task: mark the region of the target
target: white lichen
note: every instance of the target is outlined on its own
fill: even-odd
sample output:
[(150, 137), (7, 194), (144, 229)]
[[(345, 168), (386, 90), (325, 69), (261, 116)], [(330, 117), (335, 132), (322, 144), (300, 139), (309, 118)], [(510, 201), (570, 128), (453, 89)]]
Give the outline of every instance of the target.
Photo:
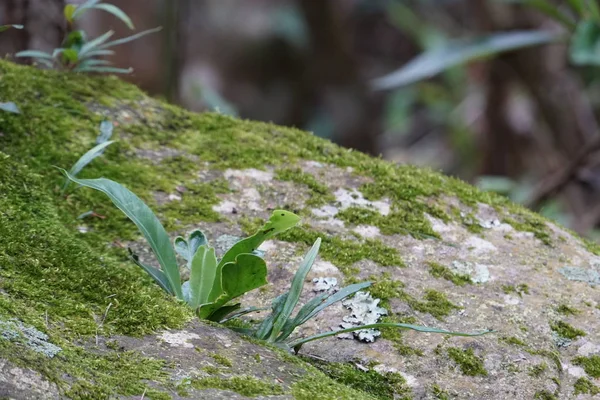
[[(353, 298), (344, 300), (342, 303), (345, 307), (351, 310), (351, 315), (343, 317), (343, 322), (339, 325), (345, 329), (358, 326), (373, 324), (378, 322), (381, 316), (388, 314), (387, 310), (378, 306), (380, 299), (374, 299), (369, 293), (363, 292), (357, 292)], [(337, 336), (341, 338), (355, 338), (361, 341), (368, 342), (374, 342), (376, 338), (380, 336), (381, 332), (375, 329), (363, 329), (355, 331), (350, 334), (341, 334)]]

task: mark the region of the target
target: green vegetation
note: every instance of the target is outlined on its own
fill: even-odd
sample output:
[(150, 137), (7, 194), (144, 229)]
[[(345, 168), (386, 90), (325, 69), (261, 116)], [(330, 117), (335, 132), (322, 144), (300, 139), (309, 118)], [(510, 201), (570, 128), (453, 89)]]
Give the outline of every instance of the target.
[(523, 294), (529, 294), (529, 288), (527, 284), (520, 284), (516, 286), (512, 285), (504, 285), (503, 284), (502, 289), (505, 294), (509, 294), (513, 293), (518, 294), (521, 298)]
[(544, 362), (542, 362), (531, 367), (529, 371), (529, 375), (536, 378), (541, 376), (542, 374), (548, 370), (548, 365)]
[(453, 283), (458, 286), (463, 286), (466, 284), (471, 284), (473, 283), (470, 276), (466, 274), (456, 274), (447, 267), (440, 264), (432, 261), (428, 261), (427, 263), (429, 267), (429, 273), (433, 276), (437, 278), (442, 278), (452, 282)]
[(588, 394), (592, 395), (600, 394), (600, 387), (595, 385), (589, 380), (583, 377), (581, 377), (575, 382), (574, 387), (574, 395), (583, 394)]
[(465, 350), (458, 348), (452, 347), (447, 349), (447, 352), (450, 358), (459, 366), (461, 370), (464, 375), (473, 376), (487, 376), (488, 373), (484, 366), (482, 359), (476, 356), (471, 348)]
[(537, 400), (559, 400), (559, 399), (556, 395), (552, 393), (547, 390), (540, 390), (542, 391), (537, 391), (534, 395), (534, 399)]
[(565, 304), (560, 304), (556, 309), (557, 312), (562, 314), (565, 315), (570, 315), (572, 316), (577, 315), (581, 312), (575, 308), (569, 306)]
[(517, 337), (512, 336), (510, 337), (505, 337), (500, 339), (500, 340), (512, 345), (521, 346), (526, 346), (526, 343)]
[(284, 391), (280, 384), (272, 383), (257, 379), (251, 376), (234, 376), (230, 378), (210, 377), (191, 380), (191, 386), (197, 389), (204, 389), (211, 388), (225, 390), (229, 390), (244, 396), (251, 397), (284, 394)]
[(563, 321), (557, 321), (550, 324), (551, 329), (560, 337), (572, 340), (582, 336), (586, 336), (585, 332), (579, 329), (573, 327), (567, 323)]
[(222, 355), (215, 353), (216, 354), (211, 354), (211, 357), (219, 364), (225, 367), (231, 367), (233, 366), (232, 361), (228, 358)]
[(600, 356), (596, 355), (591, 355), (593, 356), (585, 357), (581, 356), (577, 357), (573, 360), (573, 364), (581, 366), (585, 371), (588, 375), (594, 378), (600, 378)]
[(308, 173), (303, 172), (300, 168), (283, 168), (285, 169), (278, 170), (276, 175), (277, 179), (284, 181), (291, 181), (297, 183), (306, 185), (311, 190), (312, 194), (311, 198), (308, 200), (307, 205), (314, 207), (321, 206), (335, 201), (335, 197), (330, 192), (327, 186), (317, 181), (315, 177)]

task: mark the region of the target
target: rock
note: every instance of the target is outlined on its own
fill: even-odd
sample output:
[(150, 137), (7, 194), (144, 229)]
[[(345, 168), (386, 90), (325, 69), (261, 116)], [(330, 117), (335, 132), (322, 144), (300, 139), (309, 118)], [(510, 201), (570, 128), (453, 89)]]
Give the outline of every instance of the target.
[[(194, 114), (151, 98), (114, 78), (97, 78), (36, 70), (0, 61), (0, 99), (17, 102), (22, 114), (0, 113), (0, 256), (0, 319), (20, 331), (39, 332), (36, 344), (53, 345), (54, 355), (35, 351), (24, 335), (0, 335), (0, 397), (17, 398), (182, 398), (215, 399), (227, 398), (368, 399), (399, 398), (546, 399), (589, 398), (600, 377), (599, 248), (565, 229), (498, 196), (478, 190), (458, 180), (411, 166), (397, 166), (335, 145), (298, 130), (240, 120), (213, 113)], [(117, 122), (112, 138), (119, 141), (81, 172), (81, 177), (106, 177), (121, 182), (149, 203), (173, 237), (201, 228), (213, 245), (223, 245), (250, 232), (277, 207), (303, 214), (303, 224), (264, 245), (270, 284), (242, 298), (244, 305), (268, 306), (273, 298), (287, 290), (303, 254), (318, 236), (324, 241), (300, 301), (304, 302), (316, 295), (310, 280), (324, 276), (337, 279), (339, 288), (362, 279), (375, 282), (368, 292), (387, 312), (385, 320), (432, 326), (465, 333), (494, 328), (495, 333), (477, 337), (450, 337), (384, 328), (372, 344), (334, 337), (305, 344), (298, 357), (241, 336), (224, 327), (198, 322), (187, 308), (168, 297), (127, 258), (126, 247), (132, 247), (144, 263), (155, 261), (134, 227), (106, 198), (90, 190), (71, 188), (66, 198), (58, 193), (63, 180), (52, 165), (68, 168), (94, 144), (101, 119)], [(294, 335), (307, 336), (339, 326), (348, 311), (338, 302), (301, 327)], [(91, 210), (106, 218), (86, 218), (85, 233), (78, 231), (78, 216)], [(591, 393), (575, 392), (576, 384)], [(20, 382), (32, 382), (24, 390)]]

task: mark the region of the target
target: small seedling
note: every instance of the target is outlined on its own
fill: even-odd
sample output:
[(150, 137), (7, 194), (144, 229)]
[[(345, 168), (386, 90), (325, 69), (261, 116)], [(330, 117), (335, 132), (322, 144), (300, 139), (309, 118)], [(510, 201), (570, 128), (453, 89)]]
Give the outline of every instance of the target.
[[(262, 340), (287, 348), (292, 349), (297, 353), (304, 343), (340, 334), (366, 329), (375, 329), (385, 327), (393, 327), (401, 329), (408, 329), (421, 332), (436, 333), (458, 336), (478, 336), (493, 332), (489, 330), (475, 333), (466, 333), (454, 332), (422, 326), (400, 323), (377, 323), (359, 326), (327, 332), (301, 339), (287, 340), (297, 327), (303, 324), (327, 307), (342, 300), (355, 293), (370, 286), (372, 282), (366, 282), (350, 285), (333, 294), (325, 293), (312, 299), (303, 306), (292, 319), (291, 315), (299, 301), (306, 277), (315, 261), (321, 242), (319, 237), (306, 255), (294, 277), (289, 291), (276, 298), (272, 303), (272, 312), (255, 329), (235, 329), (241, 332)], [(243, 314), (257, 310), (247, 309), (227, 319), (235, 318)]]
[[(125, 215), (134, 222), (150, 245), (161, 266), (161, 270), (142, 263), (137, 256), (130, 251), (132, 260), (149, 274), (161, 288), (178, 299), (186, 302), (201, 318), (218, 321), (240, 308), (240, 304), (227, 304), (232, 300), (252, 290), (267, 284), (267, 268), (264, 260), (253, 253), (264, 241), (295, 226), (301, 220), (296, 214), (281, 210), (275, 210), (267, 223), (253, 235), (234, 244), (218, 262), (214, 248), (209, 246), (204, 234), (198, 230), (193, 231), (187, 238), (177, 237), (173, 245), (163, 226), (149, 207), (132, 192), (121, 185), (108, 179), (77, 179), (68, 172), (61, 169), (62, 173), (70, 180), (80, 185), (98, 190), (106, 194)], [(186, 260), (186, 267), (190, 273), (190, 279), (183, 284), (176, 257), (176, 252)]]
[(160, 27), (143, 31), (127, 37), (111, 41), (108, 40), (114, 35), (114, 31), (111, 30), (92, 40), (88, 40), (86, 34), (83, 30), (73, 30), (74, 23), (89, 10), (100, 10), (110, 13), (127, 25), (130, 29), (134, 29), (131, 19), (119, 8), (111, 4), (103, 3), (99, 0), (89, 0), (81, 5), (67, 4), (64, 9), (64, 14), (68, 27), (67, 34), (60, 48), (55, 49), (51, 54), (36, 50), (28, 50), (17, 53), (15, 57), (27, 57), (32, 58), (38, 63), (50, 68), (68, 70), (78, 72), (121, 73), (131, 73), (133, 68), (115, 68), (110, 61), (98, 58), (98, 57), (114, 55), (116, 53), (110, 48), (136, 40), (151, 33), (159, 31)]

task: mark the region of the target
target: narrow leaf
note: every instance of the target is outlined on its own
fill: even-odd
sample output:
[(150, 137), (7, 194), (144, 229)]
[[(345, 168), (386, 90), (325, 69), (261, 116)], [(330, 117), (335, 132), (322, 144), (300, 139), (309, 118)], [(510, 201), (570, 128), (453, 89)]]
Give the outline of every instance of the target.
[(74, 20), (81, 17), (84, 13), (86, 11), (90, 9), (91, 7), (100, 2), (100, 0), (89, 0), (84, 3), (78, 6), (74, 12), (72, 17), (73, 19)]
[[(222, 318), (217, 321), (222, 324), (223, 324), (233, 319), (238, 318), (244, 315), (255, 312), (267, 310), (267, 308), (262, 308), (253, 306), (241, 310), (235, 313), (230, 315), (226, 315), (226, 318)], [(229, 310), (227, 314), (230, 314), (233, 310)], [(221, 309), (226, 309), (226, 307), (222, 307)]]
[(87, 67), (83, 67), (74, 69), (74, 71), (81, 72), (87, 72), (106, 73), (129, 74), (133, 72), (133, 68), (126, 68), (128, 69), (109, 67), (103, 67), (85, 66)]
[(99, 49), (105, 49), (133, 41), (138, 39), (149, 34), (157, 32), (163, 29), (162, 27), (158, 27), (152, 29), (146, 30), (130, 36), (112, 41), (99, 46)]
[(140, 267), (149, 274), (162, 289), (168, 293), (172, 295), (174, 294), (170, 288), (168, 280), (164, 273), (158, 269), (144, 264), (139, 261), (139, 257), (133, 253), (131, 249), (129, 249), (130, 257), (134, 263)]
[[(112, 122), (107, 120), (105, 120), (101, 122), (100, 127), (100, 133), (97, 138), (96, 140), (96, 144), (101, 144), (108, 141), (112, 136), (114, 126)], [(96, 61), (100, 61), (102, 60), (98, 60)]]
[(34, 50), (24, 50), (26, 51), (22, 51), (15, 54), (16, 57), (29, 57), (39, 59), (44, 59), (54, 61), (54, 59), (52, 55), (48, 53), (40, 51)]
[(97, 49), (102, 49), (100, 45), (104, 44), (114, 33), (114, 31), (110, 30), (98, 37), (84, 44), (79, 52), (80, 59), (87, 55), (85, 54), (92, 50)]
[(359, 326), (322, 333), (288, 343), (289, 347), (293, 348), (297, 354), (302, 345), (309, 342), (340, 334), (366, 329), (374, 329), (388, 327), (417, 331), (420, 332), (444, 334), (454, 336), (479, 336), (495, 332), (494, 330), (487, 330), (475, 333), (465, 333), (448, 331), (435, 328), (409, 324), (397, 323), (374, 323), (376, 324), (371, 324)]
[(188, 304), (192, 309), (196, 310), (201, 304), (205, 304), (209, 302), (209, 296), (216, 277), (217, 265), (217, 261), (214, 248), (209, 248), (207, 245), (203, 245), (198, 248), (193, 257), (191, 265), (191, 271), (189, 283), (190, 287), (190, 295)]
[(163, 272), (167, 278), (171, 289), (175, 294), (178, 299), (183, 299), (180, 277), (175, 254), (168, 235), (161, 223), (148, 206), (133, 193), (121, 185), (115, 182), (105, 178), (95, 179), (78, 179), (70, 175), (67, 171), (60, 169), (62, 173), (75, 183), (98, 190), (106, 194), (111, 200), (127, 217), (133, 221), (150, 245), (154, 253), (158, 260)]
[(13, 102), (0, 102), (0, 110), (4, 110), (3, 111), (12, 113), (16, 114), (20, 114), (20, 111), (16, 104)]
[[(69, 174), (74, 177), (86, 166), (97, 157), (101, 155), (104, 149), (115, 141), (109, 141), (97, 145), (84, 154), (71, 168), (69, 171)], [(66, 178), (62, 189), (63, 193), (67, 188), (70, 182), (69, 178)]]
[(272, 330), (274, 321), (280, 314), (282, 310), (288, 296), (289, 292), (287, 292), (279, 296), (273, 300), (272, 305), (272, 311), (262, 322), (259, 326), (256, 332), (256, 338), (262, 340), (266, 340), (269, 336)]
[(119, 19), (126, 24), (129, 28), (133, 30), (134, 26), (131, 20), (128, 15), (119, 8), (111, 4), (101, 3), (93, 6), (89, 8), (102, 10), (107, 12)]
[[(239, 310), (241, 307), (241, 303), (234, 303), (236, 304), (226, 305), (221, 307), (217, 310), (211, 314), (210, 319), (212, 321), (218, 322), (224, 320), (224, 319), (229, 320), (228, 315), (235, 311)], [(252, 311), (248, 311), (246, 312), (242, 312), (234, 314), (238, 316), (246, 314)]]
[(453, 41), (442, 47), (432, 49), (421, 54), (398, 70), (372, 81), (372, 87), (376, 90), (383, 90), (394, 89), (432, 77), (452, 67), (508, 51), (555, 42), (563, 36), (551, 32), (539, 31), (514, 31), (494, 34), (469, 40)]
[(275, 342), (278, 336), (297, 304), (301, 295), (305, 280), (318, 254), (321, 242), (319, 237), (308, 252), (302, 262), (292, 281), (291, 287), (285, 303), (281, 312), (274, 321), (273, 328), (269, 337), (268, 341)]
[(17, 24), (10, 24), (6, 25), (0, 25), (0, 32), (3, 32), (7, 30), (12, 28), (17, 29), (23, 29), (23, 25)]

